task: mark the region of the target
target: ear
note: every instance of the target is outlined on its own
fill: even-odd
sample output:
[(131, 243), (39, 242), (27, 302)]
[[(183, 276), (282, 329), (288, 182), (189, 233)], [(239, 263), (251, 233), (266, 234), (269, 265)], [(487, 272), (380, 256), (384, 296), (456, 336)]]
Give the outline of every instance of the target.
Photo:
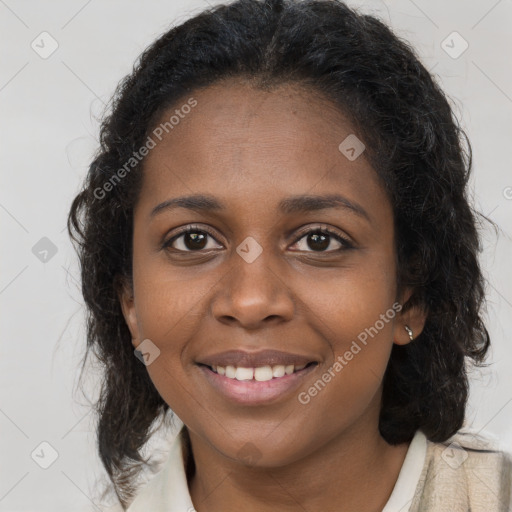
[(132, 345), (136, 348), (140, 342), (140, 337), (135, 307), (133, 285), (123, 278), (120, 278), (117, 282), (117, 293), (125, 321), (130, 331), (132, 339)]
[[(397, 313), (394, 330), (394, 343), (398, 345), (406, 345), (417, 338), (424, 328), (427, 316), (427, 311), (419, 305), (412, 305), (405, 310), (403, 307), (412, 296), (413, 290), (409, 288), (403, 293), (402, 300), (398, 301), (403, 308)], [(408, 327), (412, 332), (413, 340), (410, 339), (409, 333), (406, 327)]]

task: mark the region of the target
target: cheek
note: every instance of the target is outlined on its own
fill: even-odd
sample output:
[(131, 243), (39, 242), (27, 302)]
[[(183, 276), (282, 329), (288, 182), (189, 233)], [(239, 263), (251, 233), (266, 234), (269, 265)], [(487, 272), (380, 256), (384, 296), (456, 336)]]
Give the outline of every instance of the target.
[(397, 304), (395, 304), (395, 283), (393, 273), (381, 270), (389, 267), (383, 264), (340, 271), (334, 279), (318, 281), (308, 305), (310, 319), (316, 331), (321, 332), (330, 346), (332, 364), (338, 361), (334, 387), (343, 387), (342, 395), (356, 397), (366, 390), (373, 394), (378, 387), (386, 369), (392, 347)]
[(179, 417), (189, 418), (195, 409), (194, 400), (190, 400), (190, 391), (185, 384), (189, 378), (190, 364), (186, 357), (189, 341), (197, 336), (208, 307), (208, 292), (222, 276), (214, 272), (205, 272), (203, 276), (199, 276), (191, 268), (171, 269), (165, 258), (146, 256), (139, 258), (135, 253), (133, 278), (138, 324), (141, 340), (148, 339), (158, 347), (159, 355), (146, 368), (153, 383), (163, 399)]
[(140, 275), (139, 286), (135, 291), (139, 329), (142, 339), (149, 339), (157, 347), (158, 355), (146, 368), (149, 376), (155, 387), (162, 398), (180, 418), (186, 418), (190, 416), (190, 409), (195, 401), (189, 399), (189, 393), (186, 387), (187, 373), (183, 365), (183, 355), (188, 339), (193, 336), (194, 328), (194, 322), (197, 323), (197, 315), (193, 312), (200, 298), (194, 293), (188, 292), (184, 293), (181, 288), (182, 284), (173, 280), (166, 276), (155, 273), (150, 276), (148, 271), (146, 275)]
[(186, 339), (189, 331), (198, 320), (198, 316), (204, 307), (208, 289), (213, 285), (212, 274), (208, 279), (199, 277), (188, 269), (170, 269), (170, 265), (161, 256), (142, 260), (137, 264), (134, 259), (134, 285), (138, 320), (144, 337), (157, 340), (161, 343), (174, 340), (171, 345), (175, 348), (179, 347), (178, 339)]
[[(315, 318), (315, 327), (330, 344), (331, 356), (329, 361), (309, 386), (300, 390), (299, 402), (302, 408), (300, 429), (306, 438), (317, 435), (320, 421), (324, 437), (329, 438), (352, 424), (365, 415), (370, 414), (374, 416), (371, 421), (377, 422), (379, 407), (381, 384), (389, 359), (393, 343), (393, 328), (396, 311), (393, 307), (394, 301), (394, 287), (385, 279), (357, 279), (353, 281), (348, 278), (333, 281), (316, 289), (319, 299), (316, 304), (317, 309), (311, 311), (311, 317)], [(285, 426), (291, 430), (287, 434), (291, 436), (294, 426)], [(331, 297), (329, 301), (323, 300), (322, 297)], [(297, 423), (297, 415), (293, 416)]]
[(392, 339), (393, 321), (396, 313), (392, 307), (395, 301), (396, 289), (394, 275), (384, 270), (386, 265), (371, 265), (358, 268), (344, 269), (332, 274), (331, 279), (318, 279), (313, 287), (310, 282), (304, 282), (304, 293), (309, 290), (304, 297), (308, 297), (307, 304), (311, 318), (319, 325), (325, 325), (323, 331), (333, 345), (342, 350), (359, 336), (362, 340), (370, 329), (373, 337)]

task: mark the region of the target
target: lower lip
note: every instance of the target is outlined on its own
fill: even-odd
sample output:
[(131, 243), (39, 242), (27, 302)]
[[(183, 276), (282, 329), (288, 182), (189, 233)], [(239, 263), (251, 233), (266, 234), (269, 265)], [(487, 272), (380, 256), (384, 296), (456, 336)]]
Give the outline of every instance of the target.
[(227, 378), (216, 373), (208, 367), (203, 365), (197, 365), (210, 384), (218, 391), (227, 398), (241, 405), (260, 405), (275, 401), (288, 395), (298, 388), (303, 382), (305, 377), (315, 370), (318, 364), (307, 367), (292, 374), (266, 381), (259, 381), (251, 380), (241, 381), (234, 379)]

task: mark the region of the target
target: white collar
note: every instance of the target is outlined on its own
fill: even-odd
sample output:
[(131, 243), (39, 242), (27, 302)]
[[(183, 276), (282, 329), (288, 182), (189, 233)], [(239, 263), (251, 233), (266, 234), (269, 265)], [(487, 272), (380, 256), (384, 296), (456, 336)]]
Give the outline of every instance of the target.
[(142, 489), (136, 496), (127, 510), (127, 512), (146, 512), (149, 510), (152, 512), (189, 512), (195, 510), (189, 492), (182, 453), (182, 441), (183, 425), (174, 440), (170, 449), (168, 458), (163, 467)]
[(424, 433), (419, 430), (417, 430), (410, 444), (399, 474), (391, 495), (382, 512), (408, 512), (410, 508), (425, 462), (427, 450), (427, 439)]
[[(181, 437), (183, 426), (171, 445), (168, 458), (162, 469), (144, 486), (128, 508), (126, 512), (146, 512), (150, 510), (154, 512), (178, 512), (193, 511), (194, 509), (189, 491), (182, 454)], [(396, 483), (391, 495), (382, 512), (408, 512), (425, 461), (427, 444), (426, 436), (418, 429), (415, 434), (410, 444)]]

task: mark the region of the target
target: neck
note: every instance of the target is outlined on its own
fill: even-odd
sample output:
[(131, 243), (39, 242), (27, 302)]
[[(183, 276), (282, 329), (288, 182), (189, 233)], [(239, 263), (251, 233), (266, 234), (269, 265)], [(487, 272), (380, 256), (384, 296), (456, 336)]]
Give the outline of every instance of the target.
[(355, 425), (330, 440), (312, 454), (290, 464), (278, 467), (250, 467), (226, 457), (214, 450), (198, 436), (190, 432), (190, 456), (194, 458), (195, 468), (189, 478), (189, 489), (195, 508), (198, 512), (212, 512), (230, 510), (243, 510), (247, 512), (275, 512), (276, 508), (283, 512), (296, 511), (298, 507), (306, 510), (380, 512), (389, 499), (406, 455), (409, 443), (393, 446), (388, 444), (380, 435), (377, 426), (369, 428), (367, 418), (360, 418), (367, 423)]

